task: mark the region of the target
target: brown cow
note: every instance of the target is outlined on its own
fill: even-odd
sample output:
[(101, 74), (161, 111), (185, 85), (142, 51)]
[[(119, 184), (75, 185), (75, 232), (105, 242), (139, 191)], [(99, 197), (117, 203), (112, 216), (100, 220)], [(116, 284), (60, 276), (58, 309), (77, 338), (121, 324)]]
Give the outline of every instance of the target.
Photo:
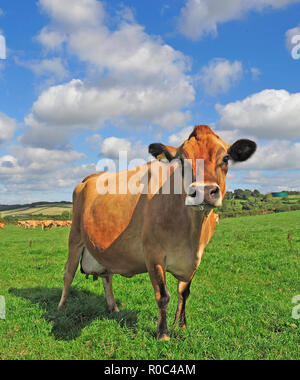
[[(178, 281), (178, 305), (175, 319), (183, 329), (186, 325), (185, 305), (190, 292), (191, 281), (199, 265), (205, 248), (214, 233), (216, 222), (212, 209), (217, 206), (221, 206), (225, 193), (226, 177), (229, 159), (236, 162), (246, 160), (256, 151), (256, 144), (249, 140), (240, 140), (230, 146), (223, 141), (207, 126), (196, 126), (189, 138), (178, 148), (157, 144), (150, 144), (149, 151), (156, 159), (167, 159), (168, 163), (155, 161), (126, 172), (111, 173), (101, 173), (91, 176), (76, 187), (73, 196), (73, 220), (69, 240), (69, 254), (65, 269), (64, 286), (59, 308), (65, 305), (73, 278), (81, 259), (81, 269), (83, 273), (102, 277), (109, 311), (118, 311), (112, 288), (112, 274), (120, 274), (126, 277), (130, 277), (136, 274), (148, 272), (153, 286), (160, 316), (157, 333), (158, 339), (169, 340), (169, 333), (166, 320), (166, 316), (170, 295), (166, 285), (165, 273), (170, 272)], [(119, 185), (125, 173), (127, 184), (137, 181), (137, 173), (144, 170), (145, 175), (139, 178), (139, 183), (151, 186), (156, 182), (153, 192), (100, 194), (98, 184), (104, 178), (108, 181), (113, 177)], [(192, 168), (192, 179), (188, 184), (186, 192), (180, 194), (176, 192), (172, 180), (169, 195), (161, 192), (165, 179), (159, 177), (158, 187), (154, 168), (159, 165), (170, 167), (169, 179), (175, 178), (177, 168), (183, 185), (185, 166), (177, 164), (184, 161)], [(196, 181), (196, 159), (204, 159), (204, 184)], [(172, 170), (170, 162), (177, 158), (177, 163)], [(202, 194), (200, 201), (198, 194)]]
[(3, 230), (5, 229), (5, 224), (2, 222), (0, 222), (0, 229), (4, 229)]

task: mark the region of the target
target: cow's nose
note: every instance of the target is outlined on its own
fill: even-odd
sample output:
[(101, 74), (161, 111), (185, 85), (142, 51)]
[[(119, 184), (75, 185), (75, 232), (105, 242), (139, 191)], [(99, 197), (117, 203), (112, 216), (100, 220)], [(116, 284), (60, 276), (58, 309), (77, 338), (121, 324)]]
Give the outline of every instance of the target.
[(204, 202), (207, 204), (214, 206), (221, 206), (222, 202), (222, 200), (219, 186), (217, 185), (206, 185), (204, 188)]

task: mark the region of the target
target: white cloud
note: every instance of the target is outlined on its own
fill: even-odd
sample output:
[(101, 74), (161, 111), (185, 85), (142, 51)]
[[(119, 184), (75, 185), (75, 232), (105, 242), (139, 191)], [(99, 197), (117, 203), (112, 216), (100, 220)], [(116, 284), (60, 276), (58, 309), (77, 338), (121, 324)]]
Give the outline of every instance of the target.
[[(105, 13), (100, 2), (94, 0), (76, 1), (73, 10), (73, 0), (40, 0), (39, 5), (52, 18), (47, 30), (55, 31), (63, 38), (57, 38), (58, 44), (65, 41), (66, 49), (88, 65), (94, 72), (93, 80), (84, 80), (74, 79), (65, 85), (53, 86), (43, 92), (33, 106), (31, 114), (26, 117), (26, 123), (29, 127), (21, 139), (24, 143), (37, 146), (39, 138), (41, 146), (54, 147), (70, 132), (83, 128), (94, 129), (105, 126), (106, 121), (127, 128), (147, 127), (153, 124), (166, 129), (185, 125), (191, 114), (184, 109), (194, 100), (195, 94), (190, 77), (186, 74), (190, 69), (190, 62), (182, 53), (165, 44), (158, 38), (148, 35), (142, 26), (128, 20), (128, 12), (124, 11), (124, 17), (116, 30), (111, 31), (104, 24)], [(43, 29), (43, 34), (45, 41), (47, 29)], [(55, 39), (50, 38), (53, 47)], [(87, 9), (81, 11), (82, 7)]]
[(39, 0), (38, 3), (42, 11), (46, 12), (51, 19), (55, 24), (61, 25), (65, 28), (71, 29), (71, 30), (82, 27), (92, 27), (98, 25), (99, 21), (103, 20), (105, 14), (103, 6), (101, 2), (93, 0)]
[[(11, 168), (10, 174), (20, 174), (24, 172), (31, 173), (39, 173), (44, 172), (48, 173), (71, 162), (86, 158), (84, 154), (74, 151), (50, 150), (42, 148), (37, 148), (18, 146), (12, 146), (10, 149), (11, 155), (0, 158), (0, 174), (5, 174), (6, 170)], [(2, 164), (9, 161), (12, 165)]]
[(103, 140), (102, 136), (98, 134), (93, 134), (92, 136), (88, 136), (85, 140), (91, 150), (100, 150), (101, 144)]
[(32, 192), (41, 193), (47, 198), (51, 196), (56, 197), (59, 193), (67, 190), (66, 195), (70, 201), (72, 190), (70, 190), (86, 176), (96, 171), (96, 165), (92, 164), (79, 164), (77, 162), (87, 157), (83, 154), (75, 151), (49, 150), (40, 148), (36, 148), (17, 146), (13, 146), (9, 148), (11, 154), (0, 157), (0, 177), (1, 189), (0, 194), (2, 203), (6, 204), (10, 201), (12, 193), (14, 199), (19, 199), (22, 203), (25, 197), (32, 196)]
[(242, 178), (243, 183), (245, 187), (255, 189), (253, 188), (258, 188), (264, 193), (286, 190), (293, 191), (300, 191), (300, 176), (291, 171), (283, 173), (271, 172), (267, 174), (262, 171), (250, 171), (247, 175)]
[(242, 78), (243, 72), (243, 67), (241, 62), (235, 61), (231, 63), (227, 59), (215, 58), (206, 66), (202, 70), (200, 76), (200, 80), (203, 84), (206, 92), (210, 95), (215, 95), (221, 93), (225, 93), (237, 82)]
[(148, 146), (143, 145), (139, 142), (133, 143), (128, 139), (113, 137), (108, 138), (104, 139), (101, 145), (101, 155), (107, 158), (115, 159), (119, 159), (119, 152), (127, 152), (127, 157), (129, 161), (136, 159), (142, 159), (146, 160), (148, 157)]
[(60, 81), (67, 77), (68, 76), (68, 72), (63, 63), (61, 59), (62, 58), (52, 58), (50, 59), (45, 59), (26, 62), (22, 62), (19, 60), (17, 60), (17, 63), (22, 66), (26, 67), (33, 71), (35, 75), (40, 76), (50, 76), (55, 78)]
[(253, 0), (249, 1), (241, 0), (187, 0), (185, 5), (181, 10), (180, 16), (178, 22), (178, 30), (184, 35), (189, 38), (196, 40), (207, 34), (217, 35), (217, 31), (218, 25), (229, 21), (239, 19), (251, 10), (256, 11), (261, 11), (267, 8), (273, 8), (275, 9), (282, 8), (290, 4), (299, 2), (299, 0)]
[(36, 37), (35, 39), (41, 44), (42, 44), (46, 51), (59, 50), (61, 49), (61, 46), (66, 39), (66, 37), (65, 33), (59, 32), (55, 30), (54, 30), (50, 27), (44, 27)]
[(216, 109), (220, 115), (220, 119), (217, 124), (217, 128), (223, 130), (230, 130), (237, 129), (243, 132), (260, 138), (273, 139), (283, 138), (284, 139), (295, 139), (300, 138), (300, 93), (291, 94), (285, 90), (271, 90), (263, 91), (250, 96), (241, 101), (230, 103), (224, 106), (217, 104)]
[(13, 136), (17, 124), (15, 120), (11, 118), (4, 114), (5, 113), (0, 112), (0, 144), (4, 143), (7, 140), (11, 139)]
[(257, 80), (260, 77), (261, 73), (260, 69), (256, 68), (257, 67), (252, 67), (250, 70), (252, 77), (253, 80)]
[(293, 143), (289, 141), (275, 140), (265, 144), (258, 144), (257, 150), (253, 156), (246, 162), (237, 164), (232, 166), (233, 169), (242, 170), (262, 170), (269, 171), (300, 170), (300, 143)]
[(170, 136), (169, 137), (168, 142), (171, 146), (178, 147), (187, 139), (192, 132), (194, 127), (193, 126), (189, 126)]

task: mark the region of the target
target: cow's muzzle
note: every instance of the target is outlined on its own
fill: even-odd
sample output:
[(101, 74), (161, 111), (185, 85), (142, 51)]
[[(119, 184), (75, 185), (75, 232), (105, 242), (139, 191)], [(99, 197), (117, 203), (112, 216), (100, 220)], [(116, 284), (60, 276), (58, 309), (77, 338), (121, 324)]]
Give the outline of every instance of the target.
[(216, 184), (203, 185), (203, 184), (194, 183), (189, 186), (185, 202), (185, 206), (197, 206), (218, 207), (222, 207), (222, 195), (220, 189), (220, 187)]

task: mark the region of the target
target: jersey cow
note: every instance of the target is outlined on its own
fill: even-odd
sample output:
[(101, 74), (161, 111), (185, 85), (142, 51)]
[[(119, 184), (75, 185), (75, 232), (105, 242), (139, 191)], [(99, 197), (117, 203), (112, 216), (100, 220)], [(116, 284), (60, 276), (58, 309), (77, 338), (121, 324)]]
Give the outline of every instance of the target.
[[(149, 152), (157, 159), (135, 169), (126, 171), (126, 183), (135, 182), (146, 184), (155, 191), (99, 193), (98, 182), (106, 176), (106, 182), (114, 178), (117, 184), (121, 183), (125, 172), (93, 174), (75, 188), (73, 196), (73, 218), (69, 241), (69, 254), (65, 269), (64, 285), (59, 308), (65, 305), (73, 278), (80, 262), (83, 273), (102, 277), (109, 312), (118, 311), (112, 288), (113, 273), (128, 277), (138, 274), (148, 272), (153, 286), (159, 313), (157, 336), (159, 340), (169, 340), (169, 335), (166, 316), (170, 296), (166, 283), (166, 272), (170, 272), (178, 281), (178, 303), (175, 319), (183, 329), (186, 325), (185, 305), (190, 292), (191, 282), (199, 265), (205, 248), (213, 235), (216, 225), (216, 218), (213, 212), (213, 207), (220, 207), (225, 194), (226, 175), (229, 161), (238, 162), (247, 160), (256, 150), (256, 145), (253, 141), (242, 139), (230, 146), (221, 139), (207, 126), (203, 125), (195, 127), (188, 139), (178, 148), (156, 143), (149, 146)], [(157, 179), (154, 169), (157, 165), (171, 167), (168, 178), (158, 178), (158, 185), (152, 186)], [(171, 180), (179, 170), (183, 191), (180, 193)], [(202, 160), (202, 182), (197, 181), (197, 160)], [(185, 184), (185, 168), (190, 168), (191, 174), (189, 183)], [(164, 183), (169, 180), (169, 193), (161, 191)], [(144, 174), (137, 176), (138, 171)], [(170, 166), (175, 161), (176, 165)]]

